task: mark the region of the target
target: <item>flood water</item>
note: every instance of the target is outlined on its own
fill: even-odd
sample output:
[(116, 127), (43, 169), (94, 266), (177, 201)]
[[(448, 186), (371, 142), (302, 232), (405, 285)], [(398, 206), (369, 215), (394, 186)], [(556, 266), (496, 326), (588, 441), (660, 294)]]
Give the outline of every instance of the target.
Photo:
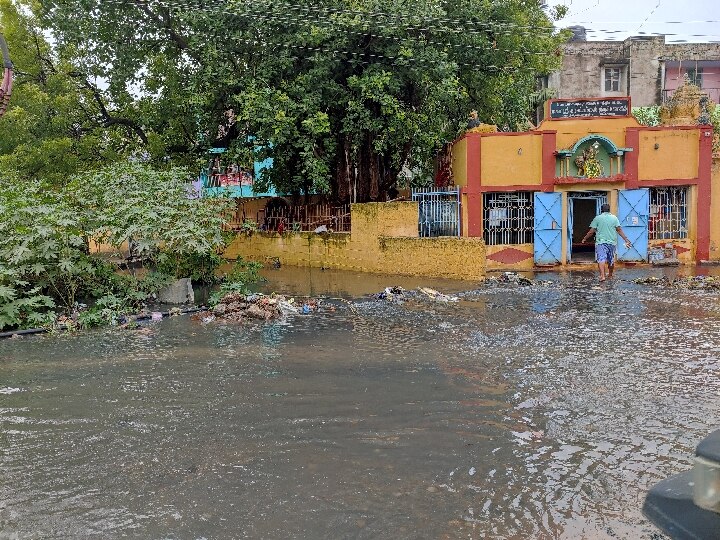
[[(647, 489), (669, 475), (689, 469), (696, 444), (720, 424), (720, 293), (658, 289), (628, 281), (645, 271), (621, 270), (615, 282), (599, 286), (593, 273), (537, 274), (536, 285), (479, 287), (477, 283), (399, 278), (330, 272), (283, 269), (269, 276), (263, 290), (331, 297), (321, 311), (266, 325), (204, 323), (182, 316), (148, 324), (136, 330), (107, 329), (70, 335), (3, 340), (0, 344), (0, 539), (21, 538), (378, 538), (382, 539), (529, 538), (663, 538), (639, 512)], [(457, 304), (421, 301), (395, 305), (365, 296), (396, 284), (409, 288), (424, 285), (461, 296)]]

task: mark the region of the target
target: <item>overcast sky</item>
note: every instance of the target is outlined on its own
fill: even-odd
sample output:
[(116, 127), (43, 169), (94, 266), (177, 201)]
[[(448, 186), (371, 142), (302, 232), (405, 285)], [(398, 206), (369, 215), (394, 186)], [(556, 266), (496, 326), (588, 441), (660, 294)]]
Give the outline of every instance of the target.
[(558, 22), (558, 26), (582, 25), (587, 28), (587, 40), (622, 40), (632, 35), (667, 34), (666, 42), (720, 42), (720, 0), (546, 0), (549, 6), (560, 4), (568, 6), (569, 10), (565, 18)]

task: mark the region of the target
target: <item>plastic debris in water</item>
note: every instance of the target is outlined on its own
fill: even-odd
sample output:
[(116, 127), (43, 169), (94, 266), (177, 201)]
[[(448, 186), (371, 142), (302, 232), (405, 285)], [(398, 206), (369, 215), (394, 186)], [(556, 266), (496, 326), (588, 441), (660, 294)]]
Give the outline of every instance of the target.
[(380, 300), (397, 301), (401, 301), (405, 299), (405, 291), (402, 287), (396, 286), (392, 286), (390, 287), (386, 287), (384, 291), (375, 296)]
[(445, 302), (455, 302), (459, 301), (459, 298), (455, 296), (446, 295), (436, 290), (426, 287), (420, 287), (417, 289), (428, 297), (434, 300)]
[(151, 320), (154, 321), (158, 321), (163, 319), (163, 315), (162, 312), (152, 312), (151, 315)]

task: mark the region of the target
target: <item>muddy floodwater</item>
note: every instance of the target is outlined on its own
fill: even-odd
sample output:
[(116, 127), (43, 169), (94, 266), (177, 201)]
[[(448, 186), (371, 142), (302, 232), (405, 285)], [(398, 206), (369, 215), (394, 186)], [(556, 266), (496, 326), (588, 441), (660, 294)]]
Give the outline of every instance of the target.
[[(182, 316), (149, 323), (135, 330), (107, 329), (70, 335), (30, 337), (0, 341), (0, 538), (155, 538), (159, 539), (294, 538), (452, 539), (459, 538), (664, 538), (640, 512), (647, 488), (670, 475), (689, 469), (696, 444), (720, 424), (720, 293), (640, 286), (630, 280), (653, 271), (621, 270), (615, 282), (599, 286), (592, 272), (536, 274), (530, 287), (388, 277), (284, 268), (269, 275), (264, 291), (329, 297), (320, 311), (266, 324), (206, 323)], [(389, 285), (427, 286), (461, 297), (454, 304), (421, 300), (396, 305), (369, 297)]]

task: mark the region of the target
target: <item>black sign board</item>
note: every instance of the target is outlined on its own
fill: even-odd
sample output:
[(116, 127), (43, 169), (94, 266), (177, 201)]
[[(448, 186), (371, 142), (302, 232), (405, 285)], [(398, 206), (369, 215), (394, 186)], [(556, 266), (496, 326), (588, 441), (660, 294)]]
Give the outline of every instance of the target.
[(588, 100), (554, 100), (550, 102), (550, 117), (554, 119), (594, 117), (605, 117), (626, 116), (630, 116), (630, 109), (629, 98), (604, 98)]

